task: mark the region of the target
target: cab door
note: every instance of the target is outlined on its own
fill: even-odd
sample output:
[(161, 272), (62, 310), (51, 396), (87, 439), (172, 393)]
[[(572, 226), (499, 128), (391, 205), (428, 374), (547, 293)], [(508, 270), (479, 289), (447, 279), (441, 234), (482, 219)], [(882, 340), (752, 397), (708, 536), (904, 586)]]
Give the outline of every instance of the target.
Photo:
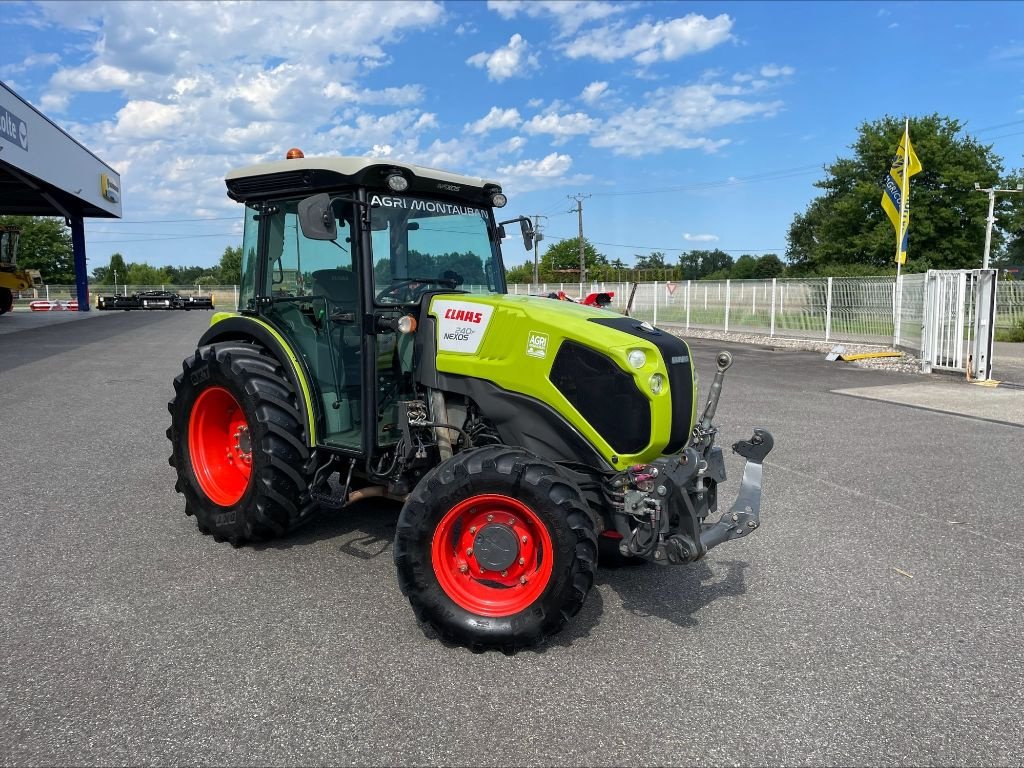
[(260, 313), (275, 326), (305, 363), (316, 391), (310, 395), (319, 400), (322, 417), (317, 432), (317, 442), (357, 453), (361, 451), (363, 430), (362, 336), (358, 261), (354, 257), (355, 243), (351, 205), (336, 202), (338, 236), (335, 241), (309, 240), (301, 233), (297, 213), (297, 199), (267, 206), (261, 215), (261, 229), (263, 260)]

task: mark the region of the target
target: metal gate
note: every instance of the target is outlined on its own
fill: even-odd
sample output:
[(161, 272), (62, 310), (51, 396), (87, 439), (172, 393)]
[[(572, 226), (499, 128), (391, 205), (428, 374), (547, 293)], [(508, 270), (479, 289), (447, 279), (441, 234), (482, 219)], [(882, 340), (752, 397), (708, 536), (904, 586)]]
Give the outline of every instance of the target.
[(926, 372), (936, 370), (964, 371), (969, 378), (988, 380), (991, 376), (994, 333), (996, 282), (997, 270), (930, 270), (926, 277), (921, 347), (921, 358)]

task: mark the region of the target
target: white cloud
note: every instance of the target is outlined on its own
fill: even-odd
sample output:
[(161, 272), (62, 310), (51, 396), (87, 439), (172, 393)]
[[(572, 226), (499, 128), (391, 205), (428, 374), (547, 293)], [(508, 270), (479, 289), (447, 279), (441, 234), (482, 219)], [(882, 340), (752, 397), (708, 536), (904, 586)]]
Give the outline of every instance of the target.
[(541, 134), (548, 134), (552, 136), (556, 145), (563, 143), (573, 136), (592, 133), (599, 125), (598, 121), (581, 112), (562, 114), (552, 112), (542, 115), (535, 116), (523, 124), (522, 129), (526, 133), (534, 135)]
[(761, 67), (760, 72), (761, 76), (769, 78), (789, 76), (795, 73), (795, 69), (790, 66), (780, 66), (773, 64), (769, 64)]
[(511, 20), (521, 13), (531, 18), (540, 18), (546, 16), (554, 17), (559, 26), (560, 34), (568, 36), (587, 23), (598, 21), (623, 13), (630, 7), (625, 4), (615, 4), (590, 0), (488, 0), (488, 8), (496, 12), (504, 19)]
[(539, 160), (523, 160), (513, 165), (498, 168), (499, 173), (511, 176), (530, 176), (548, 178), (556, 178), (562, 176), (568, 171), (572, 164), (571, 156), (564, 154), (552, 153)]
[(153, 101), (133, 101), (127, 103), (117, 114), (115, 129), (119, 138), (130, 140), (147, 139), (172, 138), (183, 124), (185, 113), (181, 106), (158, 103)]
[(645, 66), (664, 60), (669, 61), (708, 50), (730, 39), (733, 21), (726, 13), (711, 19), (694, 13), (687, 16), (666, 21), (644, 22), (629, 28), (620, 23), (583, 32), (563, 47), (564, 53), (572, 59), (588, 57), (607, 62), (631, 57), (638, 63)]
[(619, 110), (609, 118), (591, 140), (591, 146), (608, 148), (617, 154), (632, 156), (655, 154), (668, 149), (700, 149), (706, 152), (714, 152), (729, 143), (729, 139), (715, 139), (705, 135), (713, 130), (752, 117), (771, 117), (781, 109), (782, 101), (763, 102), (747, 100), (742, 85), (702, 84), (657, 89), (645, 95), (643, 105)]
[(474, 122), (465, 125), (464, 130), (469, 133), (481, 135), (493, 130), (516, 127), (522, 122), (519, 112), (515, 108), (503, 109), (492, 107), (484, 117)]
[[(269, 2), (247, 4), (110, 2), (43, 4), (28, 7), (31, 18), (24, 21), (52, 34), (54, 41), (66, 41), (74, 29), (75, 46), (55, 42), (52, 53), (41, 49), (32, 60), (38, 65), (57, 66), (38, 99), (41, 108), (50, 113), (73, 112), (78, 94), (105, 93), (113, 96), (107, 117), (97, 116), (94, 107), (81, 111), (91, 117), (64, 127), (121, 173), (132, 214), (166, 215), (167, 206), (187, 200), (195, 210), (235, 211), (223, 192), (223, 174), (228, 168), (281, 157), (289, 146), (301, 146), (307, 154), (376, 154), (422, 161), (427, 155), (424, 146), (439, 129), (436, 115), (413, 107), (425, 99), (422, 85), (397, 83), (389, 87), (369, 87), (364, 75), (389, 64), (389, 48), (407, 36), (435, 28), (446, 19), (441, 3), (413, 0), (409, 2), (352, 2), (337, 6)], [(181, 158), (199, 158), (198, 166), (183, 162)], [(392, 114), (366, 114), (392, 109)]]
[(361, 104), (406, 106), (420, 102), (423, 98), (423, 88), (418, 85), (407, 85), (399, 87), (391, 87), (380, 90), (362, 89), (341, 83), (331, 82), (325, 87), (323, 92), (325, 97), (336, 102), (347, 102)]
[(51, 87), (58, 92), (67, 92), (84, 91), (89, 92), (122, 91), (140, 87), (146, 82), (144, 77), (139, 73), (106, 64), (95, 66), (87, 65), (71, 69), (61, 69), (52, 76), (50, 83)]
[(709, 234), (698, 234), (684, 233), (683, 239), (689, 242), (714, 242), (720, 239), (717, 235)]
[(491, 53), (483, 52), (475, 54), (467, 59), (466, 63), (479, 68), (486, 68), (489, 79), (499, 82), (515, 76), (524, 76), (539, 67), (539, 62), (537, 56), (529, 52), (529, 44), (517, 33), (512, 35), (508, 45), (497, 49)]
[(595, 81), (586, 86), (580, 94), (580, 98), (588, 104), (595, 104), (604, 96), (608, 93), (608, 83), (603, 81)]
[(499, 178), (507, 194), (510, 190), (516, 194), (538, 189), (548, 189), (555, 185), (579, 184), (589, 180), (589, 176), (578, 174), (570, 176), (568, 174), (573, 162), (571, 156), (566, 154), (551, 153), (540, 159), (525, 159), (513, 164), (497, 168)]

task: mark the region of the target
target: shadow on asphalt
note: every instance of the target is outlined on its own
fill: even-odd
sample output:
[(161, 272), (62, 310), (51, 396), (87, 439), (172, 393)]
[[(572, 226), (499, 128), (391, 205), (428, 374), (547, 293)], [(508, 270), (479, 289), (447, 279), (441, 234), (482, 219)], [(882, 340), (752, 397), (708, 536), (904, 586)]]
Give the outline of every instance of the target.
[[(617, 593), (625, 610), (634, 616), (659, 618), (689, 629), (699, 625), (697, 614), (715, 600), (743, 596), (746, 592), (745, 570), (750, 566), (748, 561), (716, 559), (712, 565), (707, 559), (687, 566), (663, 567), (652, 564), (628, 567), (598, 569), (595, 586), (608, 586)], [(374, 499), (356, 503), (340, 511), (323, 513), (307, 527), (284, 539), (253, 545), (256, 550), (280, 550), (307, 545), (330, 539), (335, 542), (340, 553), (361, 560), (372, 560), (383, 557), (390, 558), (401, 503)], [(541, 646), (521, 653), (544, 653), (547, 648), (566, 647), (587, 636), (600, 623), (605, 603), (598, 588), (590, 592), (581, 612), (569, 621), (568, 626)]]
[(394, 538), (398, 516), (401, 509), (401, 503), (378, 499), (360, 501), (337, 511), (323, 510), (315, 520), (286, 538), (253, 544), (255, 550), (279, 549), (284, 550), (315, 543), (328, 539), (337, 540), (339, 551), (361, 560), (371, 560), (389, 554)]
[(745, 570), (750, 566), (748, 561), (715, 559), (713, 571), (708, 560), (701, 560), (694, 564), (679, 566), (660, 566), (649, 564), (637, 567), (599, 570), (598, 583), (610, 586), (621, 598), (624, 609), (633, 615), (660, 618), (682, 627), (696, 627), (699, 623), (696, 614), (716, 600), (726, 597), (737, 597), (746, 593)]

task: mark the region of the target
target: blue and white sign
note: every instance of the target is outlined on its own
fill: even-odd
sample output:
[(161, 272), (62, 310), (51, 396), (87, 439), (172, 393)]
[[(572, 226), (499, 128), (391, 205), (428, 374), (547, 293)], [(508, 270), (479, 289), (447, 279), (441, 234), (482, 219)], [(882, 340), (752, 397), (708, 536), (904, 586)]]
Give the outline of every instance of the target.
[(28, 126), (21, 118), (0, 106), (0, 136), (12, 144), (26, 151), (28, 150)]
[(107, 216), (120, 217), (122, 213), (123, 184), (118, 173), (51, 120), (0, 81), (0, 165), (8, 165), (19, 171), (54, 187), (81, 201), (89, 216)]

